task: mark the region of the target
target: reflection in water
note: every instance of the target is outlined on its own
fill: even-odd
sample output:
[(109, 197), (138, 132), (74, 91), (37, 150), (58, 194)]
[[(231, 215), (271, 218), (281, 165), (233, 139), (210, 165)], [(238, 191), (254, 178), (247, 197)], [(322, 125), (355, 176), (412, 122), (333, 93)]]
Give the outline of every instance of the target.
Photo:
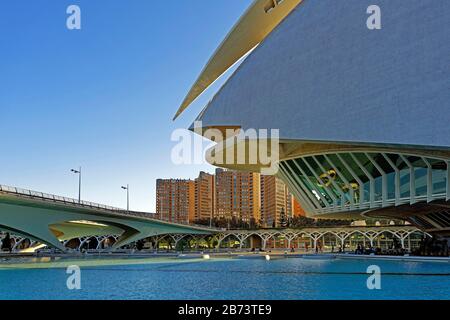
[[(56, 261), (40, 260), (38, 264), (31, 261), (22, 264), (2, 263), (4, 269), (0, 271), (0, 299), (229, 299), (401, 299), (450, 299), (450, 263), (403, 262), (372, 260), (313, 260), (297, 258), (266, 260), (262, 259), (220, 259), (214, 258), (210, 260), (165, 258), (137, 259), (123, 259), (105, 258), (103, 259), (60, 259)], [(65, 285), (67, 278), (64, 267), (73, 264), (81, 266), (82, 290), (76, 291), (68, 291)], [(367, 267), (376, 264), (382, 269), (382, 290), (371, 291), (367, 289)], [(18, 264), (22, 269), (15, 269)]]

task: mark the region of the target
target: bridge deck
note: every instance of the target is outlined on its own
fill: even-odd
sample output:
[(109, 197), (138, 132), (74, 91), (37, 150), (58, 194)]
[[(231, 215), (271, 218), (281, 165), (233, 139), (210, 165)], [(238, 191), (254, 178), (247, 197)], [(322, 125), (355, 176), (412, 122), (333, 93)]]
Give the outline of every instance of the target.
[(192, 224), (173, 223), (164, 221), (154, 218), (155, 214), (153, 213), (133, 211), (128, 211), (124, 209), (87, 201), (79, 201), (72, 198), (61, 196), (9, 186), (0, 185), (0, 201), (18, 203), (26, 205), (36, 205), (42, 207), (53, 208), (56, 206), (68, 211), (79, 211), (81, 210), (91, 212), (98, 214), (104, 214), (112, 216), (118, 216), (124, 218), (138, 219), (156, 223), (159, 224), (165, 224), (173, 226), (188, 227), (190, 228), (212, 232), (216, 231), (219, 232), (223, 230)]

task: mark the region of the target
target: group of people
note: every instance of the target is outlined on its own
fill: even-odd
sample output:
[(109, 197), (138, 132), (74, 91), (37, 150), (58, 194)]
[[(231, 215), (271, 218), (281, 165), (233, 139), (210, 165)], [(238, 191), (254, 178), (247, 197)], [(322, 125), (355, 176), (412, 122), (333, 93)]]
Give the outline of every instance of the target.
[(359, 244), (355, 250), (355, 254), (360, 255), (382, 255), (401, 256), (405, 255), (407, 253), (406, 251), (401, 244), (398, 239), (394, 238), (392, 243), (388, 249), (383, 250), (379, 247), (374, 247), (370, 246), (367, 248), (363, 245)]
[(430, 238), (431, 237), (423, 237), (419, 244), (419, 248), (414, 251), (414, 255), (421, 256), (426, 256), (445, 257), (449, 257), (450, 252), (449, 251), (449, 244), (447, 239), (440, 240), (434, 237)]
[[(363, 245), (359, 244), (353, 252), (356, 255), (403, 255), (407, 252), (395, 243), (389, 250), (384, 250), (384, 252), (381, 248), (377, 247), (371, 247), (373, 246), (366, 247)], [(341, 245), (338, 249), (337, 253), (341, 254), (346, 253), (346, 247)], [(332, 246), (332, 253), (336, 253), (334, 245)]]
[(9, 233), (6, 233), (5, 237), (2, 239), (1, 244), (1, 250), (2, 252), (6, 251), (10, 253), (12, 252), (12, 242), (11, 237)]
[(367, 249), (366, 247), (362, 245), (358, 245), (355, 251), (355, 254), (358, 255), (373, 255), (373, 254), (377, 255), (381, 255), (382, 253), (382, 252), (381, 248), (375, 248), (371, 246), (370, 245)]

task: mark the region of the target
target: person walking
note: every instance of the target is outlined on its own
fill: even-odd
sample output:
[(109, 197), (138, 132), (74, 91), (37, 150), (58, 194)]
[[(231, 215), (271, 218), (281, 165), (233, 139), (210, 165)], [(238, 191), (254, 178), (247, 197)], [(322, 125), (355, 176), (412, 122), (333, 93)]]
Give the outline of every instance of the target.
[(6, 235), (2, 242), (1, 250), (4, 251), (8, 251), (10, 253), (12, 252), (11, 239), (10, 234), (8, 233), (6, 233)]

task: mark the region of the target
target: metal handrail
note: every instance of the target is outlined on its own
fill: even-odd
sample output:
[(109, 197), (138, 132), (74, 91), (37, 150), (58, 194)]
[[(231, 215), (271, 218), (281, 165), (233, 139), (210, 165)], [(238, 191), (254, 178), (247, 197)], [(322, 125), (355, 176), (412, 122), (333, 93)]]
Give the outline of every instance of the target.
[[(0, 192), (12, 194), (45, 200), (49, 200), (58, 203), (60, 203), (81, 206), (86, 208), (99, 209), (105, 210), (119, 214), (157, 220), (162, 222), (166, 222), (165, 221), (157, 219), (153, 213), (130, 211), (123, 209), (106, 205), (96, 203), (87, 201), (82, 201), (80, 202), (76, 199), (61, 196), (20, 188), (3, 185), (0, 184)], [(209, 227), (194, 224), (182, 223), (177, 223), (175, 224), (196, 227), (207, 228)], [(211, 230), (217, 230), (212, 228)]]
[(3, 185), (0, 184), (0, 191), (7, 193), (14, 194), (36, 198), (58, 202), (68, 204), (73, 204), (92, 208), (105, 209), (109, 211), (125, 212), (126, 214), (126, 210), (110, 206), (100, 204), (87, 201), (83, 201), (79, 202), (79, 201), (72, 198), (65, 197), (41, 192), (35, 191), (14, 187)]

